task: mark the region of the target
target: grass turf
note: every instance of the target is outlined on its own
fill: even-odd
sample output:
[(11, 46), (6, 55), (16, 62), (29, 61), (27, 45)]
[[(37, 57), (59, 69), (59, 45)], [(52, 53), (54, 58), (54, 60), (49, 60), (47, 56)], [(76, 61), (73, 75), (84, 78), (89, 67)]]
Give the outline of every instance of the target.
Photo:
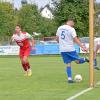
[[(80, 83), (69, 84), (67, 83), (67, 79), (65, 71), (66, 65), (64, 65), (60, 56), (39, 56), (33, 56), (29, 58), (29, 61), (31, 65), (33, 73), (32, 77), (25, 77), (21, 66), (20, 61), (18, 57), (1, 57), (0, 60), (0, 100), (67, 100), (65, 99), (75, 94), (88, 87), (89, 77), (89, 65), (90, 64), (86, 63), (82, 65), (78, 65), (74, 63), (72, 64), (73, 76), (76, 74), (81, 74), (83, 78), (83, 81)], [(95, 71), (96, 75), (96, 80), (100, 80), (100, 71)], [(99, 89), (97, 89), (97, 93), (95, 92), (88, 92), (91, 93), (96, 97), (100, 91)], [(82, 100), (82, 98), (80, 99), (79, 97), (79, 100)], [(97, 99), (95, 98), (95, 100), (99, 100)], [(96, 89), (93, 90), (96, 91)], [(87, 98), (89, 97), (88, 95)], [(100, 100), (100, 95), (99, 98)], [(89, 100), (88, 98), (87, 100)]]

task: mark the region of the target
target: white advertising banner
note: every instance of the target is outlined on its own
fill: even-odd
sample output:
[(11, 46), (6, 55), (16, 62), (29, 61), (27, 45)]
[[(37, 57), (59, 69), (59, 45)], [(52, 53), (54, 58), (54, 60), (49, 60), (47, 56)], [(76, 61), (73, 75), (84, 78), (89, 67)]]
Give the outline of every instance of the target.
[(19, 53), (19, 46), (0, 46), (0, 55), (18, 55)]

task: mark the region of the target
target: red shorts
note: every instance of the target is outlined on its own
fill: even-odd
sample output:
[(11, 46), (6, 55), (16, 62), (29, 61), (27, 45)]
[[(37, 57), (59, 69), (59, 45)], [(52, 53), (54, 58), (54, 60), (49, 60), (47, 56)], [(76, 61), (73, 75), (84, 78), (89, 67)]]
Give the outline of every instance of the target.
[(19, 56), (22, 58), (25, 56), (29, 56), (30, 54), (30, 48), (22, 49), (20, 48)]

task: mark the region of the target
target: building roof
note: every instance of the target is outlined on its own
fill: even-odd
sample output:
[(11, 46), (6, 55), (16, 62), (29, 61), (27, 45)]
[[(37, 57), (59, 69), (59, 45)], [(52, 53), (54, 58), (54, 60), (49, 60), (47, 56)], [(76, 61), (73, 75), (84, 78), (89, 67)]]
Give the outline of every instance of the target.
[(44, 8), (48, 8), (51, 12), (53, 12), (50, 6), (49, 5), (48, 3), (47, 5), (45, 5), (42, 9), (41, 7), (40, 12), (42, 12)]

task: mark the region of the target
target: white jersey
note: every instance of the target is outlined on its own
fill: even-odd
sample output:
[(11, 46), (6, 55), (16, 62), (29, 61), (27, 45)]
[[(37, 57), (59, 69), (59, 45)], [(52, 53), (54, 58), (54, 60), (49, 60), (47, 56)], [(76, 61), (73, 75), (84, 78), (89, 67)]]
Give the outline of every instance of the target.
[(59, 46), (60, 52), (68, 52), (75, 51), (74, 42), (74, 38), (77, 36), (76, 33), (75, 29), (68, 25), (63, 25), (59, 27), (57, 31), (56, 36), (60, 37), (59, 38)]
[(14, 35), (13, 33), (12, 40), (13, 41), (15, 41), (21, 48), (25, 48), (30, 47), (30, 43), (29, 39), (33, 38), (32, 37), (29, 33), (25, 32), (21, 32), (21, 34), (19, 35), (15, 33)]
[(99, 44), (100, 47), (100, 38), (95, 38), (94, 41), (94, 52)]

